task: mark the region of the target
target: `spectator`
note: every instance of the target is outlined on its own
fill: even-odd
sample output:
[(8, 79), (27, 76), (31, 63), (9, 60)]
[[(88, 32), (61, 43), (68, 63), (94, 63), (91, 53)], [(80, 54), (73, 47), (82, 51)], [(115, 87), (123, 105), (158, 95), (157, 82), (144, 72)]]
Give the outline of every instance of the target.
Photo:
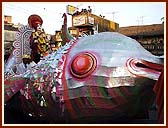
[(22, 74), (33, 67), (34, 66), (37, 64), (33, 61), (31, 61), (31, 59), (30, 55), (26, 54), (24, 54), (22, 58), (22, 63), (21, 63), (17, 66), (16, 73), (17, 74)]

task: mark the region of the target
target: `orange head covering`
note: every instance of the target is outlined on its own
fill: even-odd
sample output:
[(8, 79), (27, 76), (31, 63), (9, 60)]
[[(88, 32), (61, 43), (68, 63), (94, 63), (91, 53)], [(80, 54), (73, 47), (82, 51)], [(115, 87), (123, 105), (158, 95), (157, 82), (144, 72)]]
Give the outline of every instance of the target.
[(36, 29), (39, 23), (41, 26), (43, 24), (43, 20), (42, 19), (39, 15), (33, 14), (34, 15), (30, 15), (28, 19), (28, 23), (30, 27)]

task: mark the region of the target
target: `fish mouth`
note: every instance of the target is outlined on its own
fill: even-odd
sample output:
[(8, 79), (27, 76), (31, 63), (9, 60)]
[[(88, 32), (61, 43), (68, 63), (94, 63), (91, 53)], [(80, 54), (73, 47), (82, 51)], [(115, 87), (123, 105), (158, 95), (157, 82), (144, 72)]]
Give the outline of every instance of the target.
[(129, 72), (136, 77), (146, 77), (154, 80), (158, 80), (158, 79), (160, 75), (162, 70), (163, 70), (164, 66), (165, 65), (155, 63), (140, 59), (133, 58), (129, 58), (126, 63), (126, 66)]

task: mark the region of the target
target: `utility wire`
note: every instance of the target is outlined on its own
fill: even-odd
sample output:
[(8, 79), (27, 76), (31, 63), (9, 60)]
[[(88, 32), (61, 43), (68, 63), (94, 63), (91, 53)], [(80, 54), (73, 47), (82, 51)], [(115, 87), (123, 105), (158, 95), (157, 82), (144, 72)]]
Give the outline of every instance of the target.
[(7, 4), (9, 5), (7, 6), (17, 10), (23, 10), (27, 12), (33, 12), (30, 10), (28, 10), (24, 8), (19, 6)]
[(15, 10), (20, 11), (22, 10), (23, 13), (29, 14), (31, 12), (25, 11), (24, 11), (21, 9), (13, 7), (11, 7), (4, 5), (5, 8), (12, 9), (11, 11)]

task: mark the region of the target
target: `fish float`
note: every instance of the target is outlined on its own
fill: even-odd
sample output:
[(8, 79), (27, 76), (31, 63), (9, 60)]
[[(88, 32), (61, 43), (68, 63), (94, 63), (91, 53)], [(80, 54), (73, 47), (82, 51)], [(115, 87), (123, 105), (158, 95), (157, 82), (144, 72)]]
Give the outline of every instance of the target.
[[(163, 58), (153, 55), (142, 47), (137, 41), (119, 33), (115, 32), (104, 32), (80, 38), (74, 38), (68, 33), (66, 24), (67, 18), (64, 13), (63, 38), (67, 43), (56, 51), (51, 53), (44, 57), (34, 67), (23, 74), (16, 75), (5, 75), (4, 82), (4, 107), (14, 108), (25, 115), (38, 120), (44, 120), (48, 123), (101, 123), (106, 120), (106, 123), (116, 123), (123, 119), (133, 119), (138, 116), (138, 115), (148, 111), (153, 104), (155, 99), (155, 93), (153, 92), (153, 88), (159, 77), (164, 66), (163, 63)], [(12, 62), (12, 59), (8, 60)]]

